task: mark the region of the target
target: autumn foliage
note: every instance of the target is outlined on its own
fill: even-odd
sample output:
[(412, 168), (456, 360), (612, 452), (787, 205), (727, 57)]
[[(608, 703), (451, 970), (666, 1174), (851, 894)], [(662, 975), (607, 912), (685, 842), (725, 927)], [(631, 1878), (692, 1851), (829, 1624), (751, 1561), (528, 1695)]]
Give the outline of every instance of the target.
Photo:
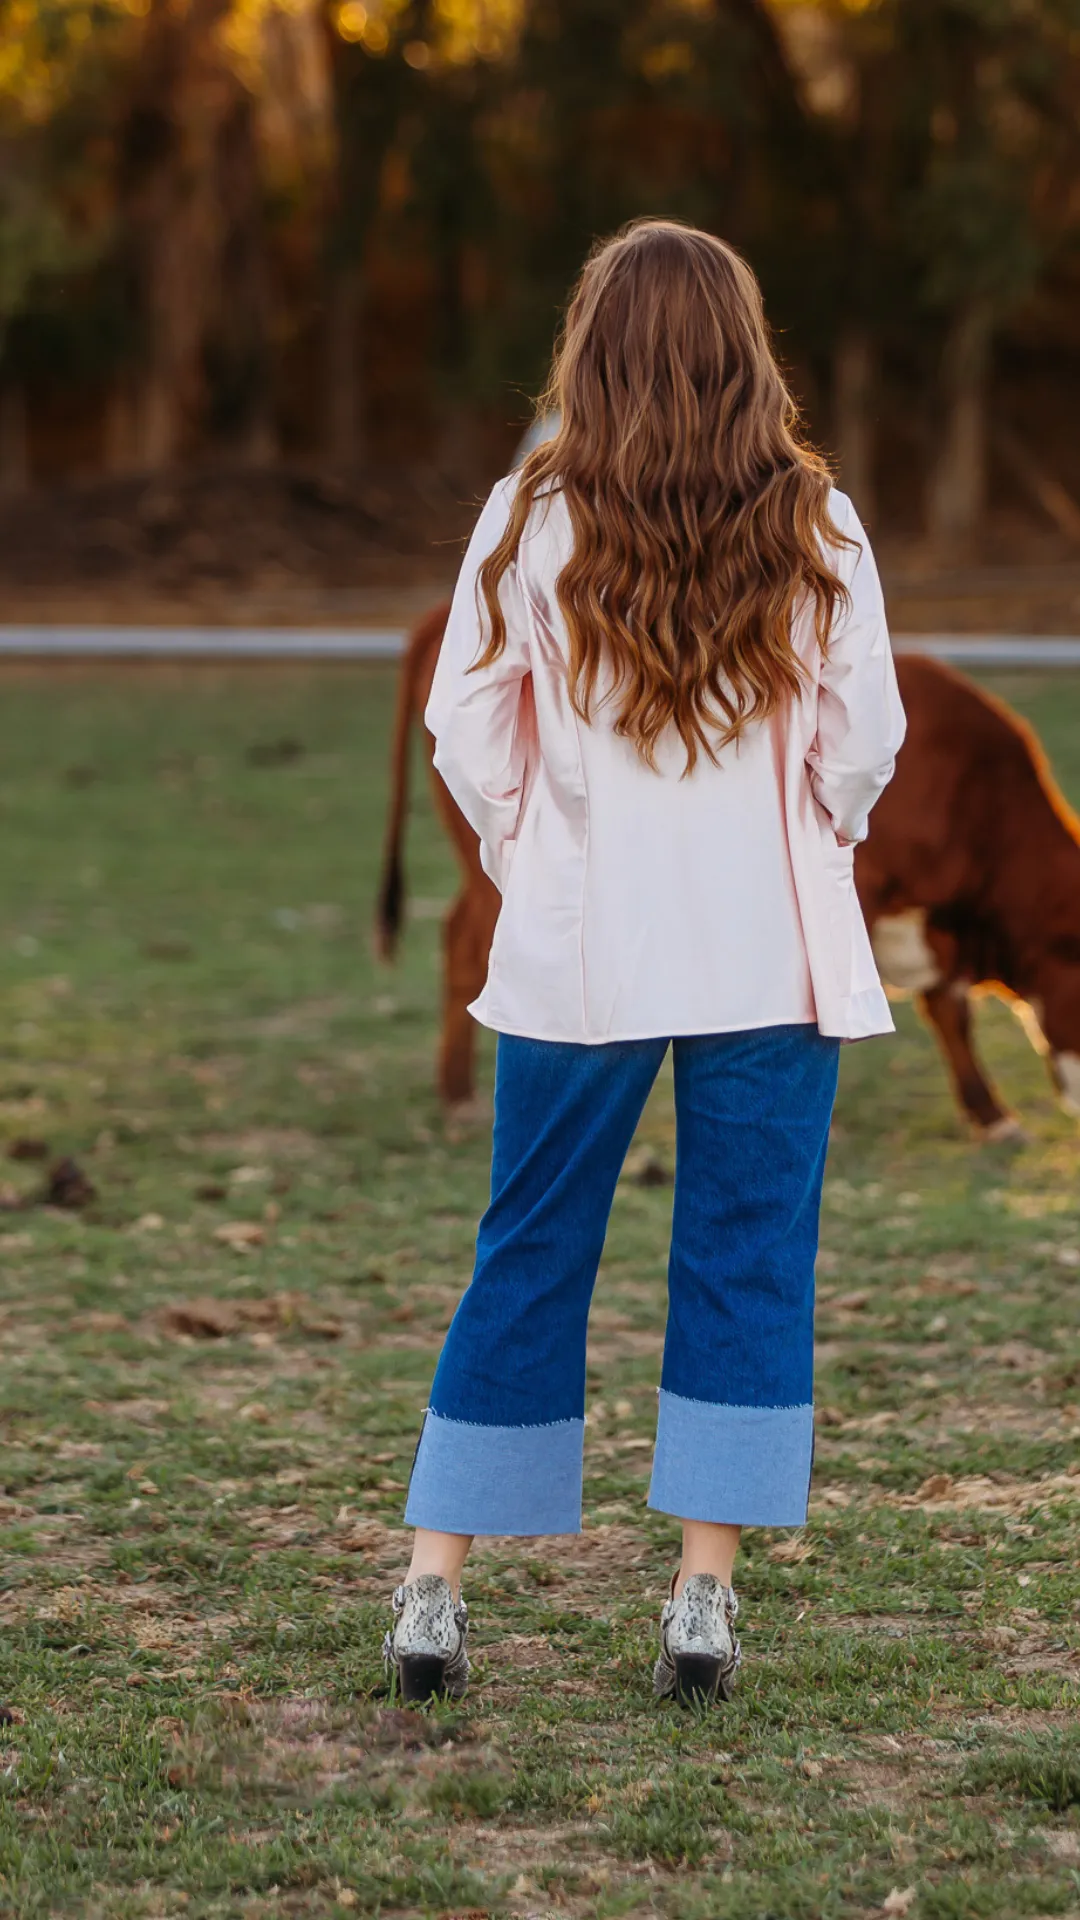
[(286, 459), (356, 470), (368, 462), (428, 462), (465, 476), (500, 460), (529, 411), (568, 285), (592, 237), (643, 211), (691, 218), (742, 246), (761, 275), (796, 387), (868, 514), (878, 493), (887, 512), (949, 538), (978, 528), (997, 471), (1063, 534), (1080, 529), (1080, 468), (1067, 418), (1080, 381), (1076, 291), (1080, 201), (1080, 0), (345, 0), (7, 0), (0, 12), (0, 484), (8, 493), (60, 475), (159, 472), (207, 455), (268, 466)]

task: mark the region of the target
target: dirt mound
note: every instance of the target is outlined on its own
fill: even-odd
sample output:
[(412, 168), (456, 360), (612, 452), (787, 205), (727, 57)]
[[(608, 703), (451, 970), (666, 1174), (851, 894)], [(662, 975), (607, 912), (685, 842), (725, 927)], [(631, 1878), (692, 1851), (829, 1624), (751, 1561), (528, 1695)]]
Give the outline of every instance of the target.
[[(278, 625), (405, 625), (421, 615), (452, 586), (464, 542), (493, 473), (451, 478), (432, 467), (378, 465), (348, 478), (297, 465), (262, 469), (209, 463), (167, 475), (92, 479), (39, 489), (0, 503), (0, 621), (7, 623)], [(982, 560), (948, 566), (884, 524), (876, 542), (896, 631), (1076, 633), (1080, 628), (1080, 559), (1056, 536), (1000, 513), (988, 530)]]
[[(92, 620), (122, 616), (125, 603), (145, 617), (161, 617), (163, 604), (182, 610), (241, 595), (231, 617), (250, 618), (253, 604), (328, 593), (336, 597), (414, 579), (430, 598), (432, 584), (453, 573), (460, 546), (476, 510), (475, 499), (461, 498), (445, 481), (392, 474), (346, 480), (304, 469), (247, 470), (216, 467), (161, 477), (110, 479), (71, 484), (0, 503), (0, 573), (6, 589), (4, 620), (48, 617), (41, 604), (62, 606), (58, 615)], [(254, 607), (265, 618), (270, 605)]]

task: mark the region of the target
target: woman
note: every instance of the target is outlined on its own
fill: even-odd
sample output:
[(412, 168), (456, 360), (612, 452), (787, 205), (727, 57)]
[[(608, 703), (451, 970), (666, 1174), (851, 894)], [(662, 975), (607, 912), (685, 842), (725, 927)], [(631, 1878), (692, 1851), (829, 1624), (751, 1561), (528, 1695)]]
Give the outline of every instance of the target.
[(821, 1187), (841, 1042), (892, 1029), (853, 887), (853, 850), (891, 773), (904, 730), (875, 565), (855, 511), (797, 435), (797, 414), (772, 354), (758, 286), (747, 264), (717, 238), (666, 221), (641, 221), (595, 251), (572, 298), (546, 401), (560, 425), (488, 499), (464, 560), (427, 712), (439, 772), (481, 839), (484, 867), (504, 895), (485, 988), (471, 1011), (498, 1034), (491, 1202), (478, 1231), (475, 1271), (444, 1343), (414, 1465), (405, 1520), (418, 1531), (384, 1651), (407, 1699), (464, 1691), (468, 1670), (461, 1572), (473, 1536), (575, 1532), (581, 1525), (586, 1320), (617, 1177), (650, 1088), (671, 1044), (678, 1134), (668, 1313), (650, 1504), (682, 1522), (682, 1556), (662, 1615), (657, 1696), (727, 1698), (739, 1660), (731, 1573), (742, 1526), (799, 1526), (806, 1518), (812, 1451), (813, 1281)]

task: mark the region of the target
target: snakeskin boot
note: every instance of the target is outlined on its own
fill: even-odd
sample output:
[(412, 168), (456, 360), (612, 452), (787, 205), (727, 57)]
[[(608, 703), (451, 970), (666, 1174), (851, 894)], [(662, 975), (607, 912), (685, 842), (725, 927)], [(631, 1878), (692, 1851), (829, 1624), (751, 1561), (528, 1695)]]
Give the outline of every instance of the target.
[(661, 1619), (661, 1650), (654, 1669), (654, 1694), (657, 1699), (674, 1697), (680, 1705), (711, 1704), (718, 1698), (731, 1699), (742, 1651), (732, 1629), (739, 1608), (733, 1589), (727, 1587), (714, 1575), (705, 1573), (688, 1576), (678, 1597), (670, 1596), (663, 1609)]
[(464, 1598), (455, 1603), (450, 1585), (441, 1575), (423, 1574), (394, 1590), (392, 1601), (395, 1623), (383, 1641), (383, 1658), (389, 1674), (396, 1679), (402, 1702), (426, 1702), (433, 1697), (459, 1699), (466, 1691), (470, 1668), (466, 1647), (468, 1616)]

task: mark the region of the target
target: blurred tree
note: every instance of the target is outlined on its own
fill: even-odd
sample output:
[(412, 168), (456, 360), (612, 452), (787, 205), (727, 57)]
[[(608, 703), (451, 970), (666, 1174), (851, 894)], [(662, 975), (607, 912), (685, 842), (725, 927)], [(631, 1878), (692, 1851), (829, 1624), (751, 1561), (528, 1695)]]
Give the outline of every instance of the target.
[(508, 10), (493, 22), (474, 18), (471, 34), (465, 30), (469, 15), (479, 11), (467, 1), (464, 6), (432, 8), (426, 27), (431, 39), (410, 42), (405, 53), (417, 77), (404, 136), (411, 214), (419, 220), (418, 240), (428, 254), (433, 295), (432, 355), (441, 466), (450, 473), (467, 473), (472, 465), (475, 409), (491, 398), (493, 357), (487, 316), (492, 270), (497, 259), (498, 189), (483, 142), (485, 116), (498, 109), (498, 95), (507, 84), (506, 60), (515, 22)]
[(817, 300), (809, 299), (802, 321), (833, 342), (834, 433), (842, 475), (865, 510), (873, 507), (873, 422), (880, 350), (890, 339), (922, 345), (932, 396), (926, 526), (934, 538), (965, 538), (980, 525), (987, 492), (987, 398), (994, 336), (1077, 234), (1078, 207), (1071, 186), (1080, 163), (1080, 0), (823, 0), (815, 7), (777, 2), (777, 16), (799, 68), (807, 110), (828, 132), (824, 177), (831, 212), (821, 232)]
[(0, 9), (0, 490), (21, 491), (29, 477), (27, 382), (36, 364), (33, 318), (43, 319), (63, 302), (71, 308), (59, 357), (85, 369), (87, 357), (76, 346), (76, 334), (93, 338), (96, 272), (109, 247), (110, 204), (100, 139), (131, 19), (120, 5), (70, 0), (35, 5), (15, 0)]
[(760, 266), (780, 168), (798, 152), (806, 127), (783, 46), (764, 0), (529, 0), (501, 102), (486, 118), (484, 134), (495, 184), (501, 347), (510, 375), (534, 387), (546, 368), (551, 338), (566, 292), (593, 242), (639, 214), (669, 215), (711, 226), (753, 252)]
[(207, 350), (214, 324), (231, 372), (246, 359), (248, 442), (267, 452), (268, 324), (261, 226), (261, 190), (250, 103), (226, 51), (221, 33), (230, 0), (150, 0), (117, 137), (116, 191), (119, 257), (140, 345), (131, 376), (114, 394), (113, 461), (151, 471), (170, 466), (198, 434), (206, 415)]
[(352, 467), (362, 455), (364, 414), (360, 356), (364, 305), (364, 275), (371, 230), (387, 185), (386, 170), (407, 106), (415, 93), (416, 67), (407, 50), (427, 43), (431, 9), (425, 0), (322, 0), (332, 86), (335, 162), (330, 189), (325, 238), (324, 445), (327, 457), (337, 466)]
[(931, 535), (948, 541), (974, 533), (983, 518), (988, 486), (988, 394), (993, 342), (1002, 324), (1033, 291), (1049, 264), (1080, 236), (1080, 207), (1071, 188), (1080, 158), (1080, 2), (1072, 0), (897, 0), (904, 66), (917, 81), (916, 109), (925, 128), (925, 154), (920, 176), (905, 208), (908, 241), (923, 302), (938, 323), (940, 424), (930, 465), (926, 519)]
[(367, 426), (390, 418), (439, 448), (447, 472), (469, 473), (478, 419), (542, 377), (565, 293), (592, 241), (637, 213), (670, 213), (720, 230), (752, 257), (799, 389), (829, 391), (841, 477), (872, 517), (879, 395), (895, 388), (926, 428), (927, 522), (935, 536), (961, 539), (979, 524), (988, 483), (987, 403), (996, 340), (1041, 303), (1058, 301), (1063, 339), (1080, 209), (1080, 0), (0, 0), (0, 485), (19, 485), (27, 470), (27, 428), (63, 381), (74, 397), (108, 393), (105, 440), (110, 465), (156, 469), (212, 443), (270, 459), (282, 418), (295, 445), (312, 417), (323, 455), (345, 469), (367, 456)]
[(774, 13), (788, 54), (797, 108), (804, 120), (793, 163), (785, 157), (777, 184), (777, 209), (765, 245), (786, 262), (788, 306), (810, 360), (822, 368), (831, 398), (830, 438), (843, 484), (868, 522), (875, 518), (875, 423), (882, 333), (900, 297), (891, 205), (898, 156), (893, 130), (890, 86), (892, 51), (882, 8), (852, 0), (823, 0), (818, 6), (778, 4)]
[(28, 292), (39, 279), (62, 270), (78, 258), (78, 250), (56, 209), (11, 165), (0, 160), (0, 494), (9, 495), (24, 491), (30, 479), (26, 396), (18, 365), (13, 363), (9, 350), (10, 323), (26, 304)]

